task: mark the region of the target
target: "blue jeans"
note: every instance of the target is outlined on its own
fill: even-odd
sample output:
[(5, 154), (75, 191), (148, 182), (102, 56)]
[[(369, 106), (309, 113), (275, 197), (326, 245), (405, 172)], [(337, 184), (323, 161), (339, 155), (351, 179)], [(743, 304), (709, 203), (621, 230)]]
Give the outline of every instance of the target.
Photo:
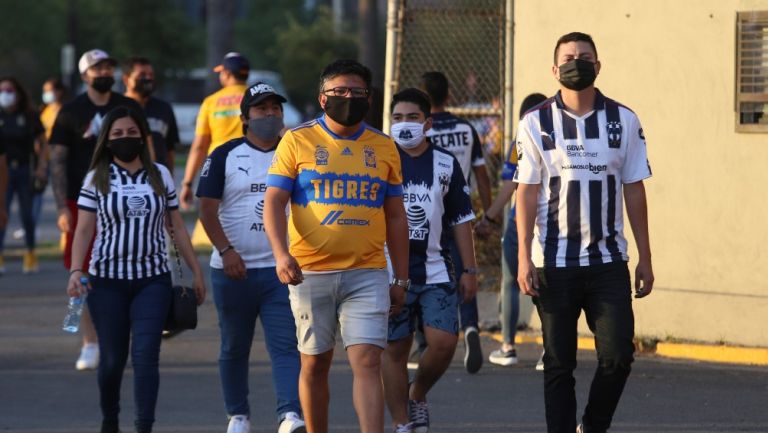
[(518, 260), (518, 237), (514, 212), (510, 211), (505, 232), (502, 241), (502, 250), (503, 254), (502, 267), (502, 283), (500, 296), (501, 306), (501, 322), (502, 334), (504, 343), (514, 344), (516, 332), (516, 328), (519, 316), (519, 286), (517, 282)]
[(249, 388), (248, 374), (249, 359), (256, 321), (259, 316), (264, 330), (266, 346), (272, 362), (272, 376), (274, 391), (276, 395), (278, 420), (282, 419), (285, 413), (291, 411), (301, 414), (298, 392), (298, 378), (300, 370), (300, 363), (294, 318), (290, 308), (288, 288), (279, 281), (274, 267), (249, 269), (245, 280), (232, 280), (220, 269), (211, 269), (211, 277), (214, 300), (218, 314), (221, 337), (219, 367), (226, 410), (229, 415), (250, 415), (250, 408), (248, 400)]
[(100, 404), (104, 420), (117, 422), (120, 409), (119, 403), (122, 378), (130, 347), (131, 361), (134, 372), (135, 425), (139, 431), (150, 431), (154, 420), (159, 384), (159, 357), (162, 331), (171, 301), (171, 275), (167, 273), (159, 276), (131, 280), (91, 277), (92, 291), (88, 294), (87, 302), (99, 340), (100, 352), (100, 361), (98, 369), (98, 381), (100, 392)]
[[(32, 200), (31, 182), (32, 178), (30, 165), (25, 165), (13, 167), (9, 164), (8, 171), (8, 183), (6, 192), (6, 211), (10, 212), (11, 203), (14, 195), (17, 195), (19, 200), (19, 207), (22, 225), (25, 231), (25, 244), (27, 248), (31, 250), (35, 248), (35, 224), (32, 209), (33, 205)], [(0, 253), (4, 248), (4, 244), (6, 229), (0, 230)]]

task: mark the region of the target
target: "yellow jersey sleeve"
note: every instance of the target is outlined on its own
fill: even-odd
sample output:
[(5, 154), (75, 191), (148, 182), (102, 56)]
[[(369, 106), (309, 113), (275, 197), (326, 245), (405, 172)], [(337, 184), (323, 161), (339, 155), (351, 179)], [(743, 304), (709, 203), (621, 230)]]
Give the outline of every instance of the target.
[(209, 121), (208, 123), (210, 108), (211, 100), (211, 96), (204, 99), (197, 116), (195, 132), (196, 135), (211, 135), (211, 131)]

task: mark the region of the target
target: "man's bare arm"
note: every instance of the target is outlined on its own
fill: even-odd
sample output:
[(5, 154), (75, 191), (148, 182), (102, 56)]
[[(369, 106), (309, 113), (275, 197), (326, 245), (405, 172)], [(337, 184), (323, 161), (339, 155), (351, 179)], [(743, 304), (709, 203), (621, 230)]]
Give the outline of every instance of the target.
[(654, 277), (652, 267), (648, 225), (647, 204), (646, 195), (643, 182), (640, 181), (623, 185), (627, 214), (638, 250), (638, 262), (635, 273), (635, 290), (637, 298), (641, 298), (651, 293), (654, 282)]
[(67, 169), (68, 147), (58, 144), (51, 144), (51, 184), (58, 212), (58, 218), (57, 225), (62, 232), (68, 232), (75, 228), (71, 226), (72, 216), (66, 204), (67, 194)]

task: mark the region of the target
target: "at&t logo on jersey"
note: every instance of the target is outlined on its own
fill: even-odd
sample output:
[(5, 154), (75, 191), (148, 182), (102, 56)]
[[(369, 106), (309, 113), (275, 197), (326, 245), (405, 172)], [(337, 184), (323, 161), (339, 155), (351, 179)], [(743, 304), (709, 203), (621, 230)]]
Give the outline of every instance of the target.
[(258, 219), (258, 221), (253, 222), (250, 228), (250, 231), (264, 231), (263, 217), (264, 205), (264, 200), (261, 200), (255, 205), (254, 212)]
[(133, 218), (141, 217), (145, 217), (149, 213), (149, 209), (146, 209), (146, 201), (143, 197), (139, 196), (131, 196), (126, 201), (128, 208), (126, 213), (126, 217)]
[(416, 240), (423, 240), (427, 238), (429, 231), (429, 229), (425, 227), (427, 220), (427, 215), (425, 209), (421, 206), (417, 204), (413, 204), (408, 207), (406, 211), (409, 229), (409, 239)]

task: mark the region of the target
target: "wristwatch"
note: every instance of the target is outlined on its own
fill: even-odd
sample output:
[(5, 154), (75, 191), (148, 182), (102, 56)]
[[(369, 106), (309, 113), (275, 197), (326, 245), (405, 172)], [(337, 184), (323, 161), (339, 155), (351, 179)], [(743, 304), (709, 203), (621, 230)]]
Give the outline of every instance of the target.
[(399, 286), (403, 288), (407, 291), (410, 287), (411, 283), (411, 279), (400, 279), (394, 278), (391, 283), (391, 285), (395, 285)]
[(477, 275), (478, 273), (478, 269), (475, 267), (470, 267), (462, 269), (464, 274), (465, 273), (471, 275)]

